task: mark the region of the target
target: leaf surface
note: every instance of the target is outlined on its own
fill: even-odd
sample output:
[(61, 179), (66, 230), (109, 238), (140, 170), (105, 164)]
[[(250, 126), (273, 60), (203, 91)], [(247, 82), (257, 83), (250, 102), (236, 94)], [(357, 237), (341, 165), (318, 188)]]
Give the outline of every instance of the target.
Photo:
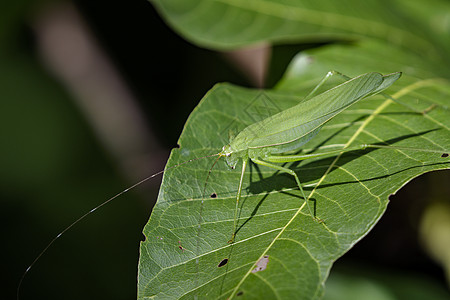
[[(392, 44), (404, 47), (417, 53), (426, 53), (429, 57), (434, 53), (434, 58), (440, 50), (435, 43), (440, 40), (430, 39), (430, 32), (438, 31), (437, 35), (441, 34), (446, 23), (446, 14), (436, 8), (448, 7), (445, 1), (433, 0), (439, 4), (434, 6), (425, 1), (420, 1), (415, 5), (405, 5), (400, 1), (386, 1), (368, 0), (363, 2), (355, 0), (330, 1), (326, 0), (281, 1), (274, 0), (150, 0), (169, 24), (185, 38), (201, 46), (217, 49), (229, 49), (262, 42), (280, 43), (293, 42), (316, 42), (338, 40), (355, 40), (364, 37), (370, 37), (385, 40)], [(423, 19), (432, 17), (436, 20), (435, 24), (424, 24)]]
[[(179, 141), (180, 148), (173, 150), (168, 162), (157, 202), (149, 222), (144, 229), (146, 239), (141, 245), (138, 286), (138, 298), (176, 299), (227, 299), (231, 298), (254, 299), (319, 299), (323, 294), (324, 283), (334, 262), (370, 231), (385, 211), (389, 197), (409, 181), (423, 173), (450, 167), (450, 158), (441, 155), (450, 151), (450, 114), (448, 110), (450, 95), (449, 82), (416, 65), (403, 65), (399, 52), (391, 53), (377, 67), (367, 58), (374, 49), (389, 50), (388, 46), (370, 42), (342, 51), (342, 46), (333, 46), (298, 56), (292, 63), (285, 76), (274, 89), (262, 92), (226, 84), (218, 84), (206, 94), (187, 122)], [(217, 153), (228, 143), (230, 132), (237, 133), (250, 124), (297, 104), (315, 87), (326, 73), (326, 67), (341, 71), (351, 76), (375, 70), (384, 73), (404, 71), (404, 76), (385, 92), (405, 105), (400, 105), (379, 94), (356, 103), (326, 124), (315, 138), (304, 145), (303, 153), (325, 151), (346, 145), (376, 144), (436, 150), (443, 153), (430, 153), (410, 150), (370, 149), (350, 152), (329, 157), (285, 164), (298, 174), (307, 195), (323, 223), (313, 221), (291, 176), (277, 172), (272, 169), (250, 164), (244, 177), (238, 228), (235, 243), (227, 244), (232, 234), (236, 195), (240, 174), (240, 167), (230, 171), (224, 160), (219, 160), (210, 173), (205, 189), (206, 179), (216, 157), (205, 158), (171, 168), (184, 161)], [(321, 91), (343, 82), (338, 78), (334, 78)], [(353, 69), (340, 58), (352, 55)], [(427, 114), (416, 113), (427, 109)]]

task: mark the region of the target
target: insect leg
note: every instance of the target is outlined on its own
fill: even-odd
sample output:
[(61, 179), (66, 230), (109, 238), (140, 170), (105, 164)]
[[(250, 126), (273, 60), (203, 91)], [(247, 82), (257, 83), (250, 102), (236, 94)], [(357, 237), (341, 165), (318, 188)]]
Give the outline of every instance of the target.
[(243, 159), (243, 162), (241, 174), (236, 200), (235, 212), (234, 217), (234, 221), (233, 230), (231, 238), (228, 242), (229, 244), (233, 243), (235, 238), (237, 227), (237, 222), (239, 206), (239, 203), (241, 196), (243, 181), (245, 171), (248, 161), (248, 159)]
[(305, 100), (311, 98), (323, 84), (325, 84), (328, 79), (334, 75), (338, 73), (339, 72), (333, 71), (329, 71), (322, 79), (317, 85), (305, 98)]
[(308, 198), (306, 197), (299, 179), (296, 173), (292, 170), (288, 168), (283, 167), (264, 161), (256, 159), (252, 159), (253, 162), (260, 165), (265, 166), (284, 172), (293, 176), (294, 177), (303, 197), (308, 208), (310, 214), (313, 219), (320, 222), (323, 222), (323, 220), (317, 218), (314, 213), (312, 208), (311, 207), (308, 202)]
[[(432, 103), (429, 107), (422, 111), (415, 108), (404, 102), (400, 101), (397, 99), (386, 93), (382, 92), (379, 94), (381, 95), (387, 99), (388, 99), (398, 104), (403, 106), (412, 111), (419, 114), (425, 114), (436, 107), (436, 103)], [(350, 80), (352, 78), (350, 77), (337, 71), (333, 71), (334, 74), (339, 76), (346, 80)]]

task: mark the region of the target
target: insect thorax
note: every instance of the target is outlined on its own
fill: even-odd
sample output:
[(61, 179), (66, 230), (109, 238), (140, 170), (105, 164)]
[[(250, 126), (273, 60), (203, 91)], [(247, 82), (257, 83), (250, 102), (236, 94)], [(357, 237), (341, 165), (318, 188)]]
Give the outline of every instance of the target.
[(240, 158), (241, 159), (248, 159), (248, 150), (242, 150), (238, 151), (233, 148), (230, 144), (226, 145), (225, 145), (219, 155), (225, 157), (227, 164), (231, 169), (235, 168)]

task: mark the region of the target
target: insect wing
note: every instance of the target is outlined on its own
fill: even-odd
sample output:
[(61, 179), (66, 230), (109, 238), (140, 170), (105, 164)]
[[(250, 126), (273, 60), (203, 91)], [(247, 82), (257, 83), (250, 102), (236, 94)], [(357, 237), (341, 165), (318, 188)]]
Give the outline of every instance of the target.
[(329, 120), (352, 104), (376, 91), (383, 83), (383, 76), (378, 73), (367, 73), (348, 81), (310, 99), (264, 120), (249, 126), (242, 131), (231, 143), (232, 147), (238, 151), (253, 148), (278, 147), (285, 144), (294, 143), (298, 146), (305, 143), (311, 138), (311, 134), (319, 129)]

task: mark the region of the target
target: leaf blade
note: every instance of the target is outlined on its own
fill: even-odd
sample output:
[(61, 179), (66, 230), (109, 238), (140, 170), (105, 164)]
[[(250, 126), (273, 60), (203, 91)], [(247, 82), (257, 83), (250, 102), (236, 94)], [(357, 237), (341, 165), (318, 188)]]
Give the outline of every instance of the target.
[[(141, 246), (141, 256), (139, 270), (139, 298), (153, 297), (192, 298), (196, 296), (221, 299), (237, 294), (259, 296), (272, 294), (282, 298), (297, 297), (320, 298), (323, 293), (323, 286), (333, 262), (370, 231), (382, 215), (388, 203), (388, 197), (411, 179), (427, 171), (449, 168), (449, 163), (438, 155), (400, 150), (371, 150), (346, 153), (338, 157), (310, 160), (289, 165), (299, 176), (307, 192), (316, 202), (317, 216), (325, 220), (325, 225), (314, 222), (306, 211), (300, 209), (302, 202), (294, 181), (290, 177), (263, 167), (250, 166), (244, 178), (244, 194), (235, 245), (227, 245), (233, 228), (234, 206), (240, 170), (229, 171), (224, 162), (219, 162), (212, 171), (204, 200), (202, 195), (207, 173), (213, 160), (203, 160), (170, 170), (165, 174), (157, 205), (144, 231), (147, 239)], [(333, 119), (308, 145), (307, 152), (317, 147), (328, 148), (349, 143), (367, 144), (384, 142), (406, 147), (450, 149), (448, 109), (437, 107), (425, 115), (413, 113), (404, 107), (378, 95), (356, 104)], [(221, 83), (211, 90), (189, 118), (179, 142), (181, 148), (173, 151), (168, 166), (190, 158), (218, 152), (227, 141), (229, 127), (235, 127), (238, 131), (254, 121), (253, 114), (247, 111), (250, 104), (257, 106), (259, 92)], [(311, 65), (300, 78), (291, 77), (275, 90), (268, 92), (271, 99), (276, 99), (277, 108), (283, 110), (297, 103), (300, 94), (304, 95), (313, 88), (313, 82), (304, 78), (313, 78), (318, 70)], [(421, 90), (419, 101), (436, 94), (429, 88), (440, 84), (440, 91), (447, 91), (444, 80), (428, 85), (407, 75), (405, 81), (401, 81), (389, 89), (389, 93), (407, 102), (418, 98), (417, 90)], [(252, 273), (255, 263), (264, 255), (269, 255), (269, 263), (264, 271)], [(225, 266), (217, 267), (224, 258), (230, 259)], [(170, 282), (160, 286), (157, 282), (165, 282), (170, 277)], [(314, 65), (321, 59), (318, 52)], [(217, 194), (214, 199), (207, 196), (213, 193)], [(179, 250), (179, 240), (185, 250)], [(443, 97), (443, 104), (450, 99)]]

